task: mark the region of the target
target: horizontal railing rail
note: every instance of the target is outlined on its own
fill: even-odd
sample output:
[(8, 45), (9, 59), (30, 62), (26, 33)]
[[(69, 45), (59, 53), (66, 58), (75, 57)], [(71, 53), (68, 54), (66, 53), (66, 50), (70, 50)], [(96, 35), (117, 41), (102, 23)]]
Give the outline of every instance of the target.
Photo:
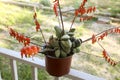
[[(12, 71), (13, 79), (14, 80), (18, 80), (18, 76), (17, 69), (16, 61), (18, 61), (24, 63), (25, 63), (32, 66), (32, 74), (33, 78), (32, 76), (33, 79), (31, 80), (38, 80), (37, 76), (38, 78), (37, 72), (38, 68), (43, 69), (45, 69), (45, 60), (43, 59), (37, 58), (39, 57), (34, 57), (34, 61), (32, 58), (21, 58), (20, 52), (18, 52), (11, 50), (3, 48), (0, 48), (0, 56), (4, 56), (10, 59), (10, 63)], [(105, 79), (97, 77), (98, 76), (94, 76), (90, 74), (86, 73), (73, 69), (71, 69), (69, 74), (62, 77), (66, 77), (69, 78), (73, 80), (105, 80)], [(55, 77), (55, 80), (59, 80), (59, 78)]]

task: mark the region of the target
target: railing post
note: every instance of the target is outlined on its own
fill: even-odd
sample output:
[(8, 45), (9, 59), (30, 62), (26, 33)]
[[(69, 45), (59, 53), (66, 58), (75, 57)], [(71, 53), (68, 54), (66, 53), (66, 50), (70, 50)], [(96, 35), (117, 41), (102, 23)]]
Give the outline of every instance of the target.
[(12, 75), (13, 80), (18, 80), (18, 78), (17, 67), (16, 60), (10, 59), (10, 63), (11, 67)]
[(32, 80), (38, 80), (38, 68), (33, 66), (32, 67)]
[(54, 77), (54, 80), (59, 80), (59, 77)]
[(0, 73), (0, 80), (2, 80), (1, 74), (1, 70)]

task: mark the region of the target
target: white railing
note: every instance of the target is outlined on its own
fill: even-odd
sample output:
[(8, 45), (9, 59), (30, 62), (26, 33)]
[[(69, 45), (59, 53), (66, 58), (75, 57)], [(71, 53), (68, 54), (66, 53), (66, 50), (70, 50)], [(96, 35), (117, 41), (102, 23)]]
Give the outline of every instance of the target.
[[(12, 72), (13, 80), (18, 80), (18, 76), (17, 69), (16, 61), (17, 61), (28, 64), (29, 65), (31, 65), (32, 74), (33, 78), (32, 76), (33, 79), (31, 80), (38, 80), (38, 77), (37, 72), (38, 68), (43, 69), (45, 69), (45, 61), (39, 58), (36, 57), (35, 56), (33, 61), (31, 58), (21, 58), (20, 53), (18, 52), (3, 48), (0, 48), (0, 56), (4, 56), (10, 59), (10, 63), (11, 67), (12, 71), (11, 69)], [(97, 77), (98, 76), (95, 76), (82, 72), (79, 71), (74, 69), (71, 69), (69, 74), (64, 76), (65, 77), (69, 78), (73, 80), (105, 80), (105, 79)], [(55, 77), (54, 80), (59, 80), (59, 78), (57, 77)]]

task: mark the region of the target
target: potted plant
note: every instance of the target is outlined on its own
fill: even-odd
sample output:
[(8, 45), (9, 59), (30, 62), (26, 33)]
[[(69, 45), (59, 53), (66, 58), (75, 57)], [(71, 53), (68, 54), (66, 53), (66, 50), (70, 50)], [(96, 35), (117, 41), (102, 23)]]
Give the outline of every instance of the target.
[[(41, 49), (40, 47), (34, 45), (30, 46), (30, 38), (27, 37), (21, 34), (20, 34), (11, 28), (9, 28), (9, 31), (10, 35), (17, 39), (20, 42), (24, 44), (24, 46), (21, 50), (21, 55), (23, 58), (25, 54), (25, 57), (29, 57), (33, 56), (37, 53), (39, 52), (43, 54), (45, 54), (45, 59), (46, 69), (49, 74), (53, 76), (58, 76), (56, 77), (62, 76), (69, 73), (71, 64), (72, 57), (75, 52), (76, 54), (76, 51), (79, 51), (77, 47), (79, 47), (81, 45), (82, 41), (81, 39), (76, 39), (74, 36), (75, 28), (72, 28), (74, 22), (77, 16), (79, 15), (81, 16), (86, 13), (90, 13), (95, 11), (95, 7), (91, 7), (87, 10), (86, 11), (84, 6), (87, 1), (88, 0), (83, 0), (83, 1), (78, 9), (75, 10), (75, 16), (71, 24), (69, 31), (67, 31), (64, 29), (64, 25), (63, 22), (61, 9), (60, 5), (60, 1), (59, 0), (55, 0), (54, 3), (53, 9), (55, 13), (56, 16), (60, 16), (60, 18), (59, 22), (61, 22), (62, 23), (58, 26), (56, 26), (54, 27), (56, 36), (51, 35), (49, 38), (49, 41), (46, 41), (44, 37), (43, 33), (40, 27), (40, 25), (37, 19), (36, 9), (33, 16), (36, 27), (36, 31), (39, 31), (39, 29), (41, 33), (45, 43), (44, 44)], [(91, 18), (92, 17), (81, 17), (80, 20), (87, 20)]]
[[(59, 77), (65, 75), (69, 73), (71, 64), (72, 57), (75, 52), (80, 50), (77, 48), (83, 43), (92, 39), (92, 43), (94, 43), (100, 40), (103, 40), (104, 37), (107, 36), (108, 33), (117, 32), (115, 33), (120, 33), (120, 31), (119, 27), (117, 28), (113, 28), (106, 30), (99, 34), (95, 35), (94, 35), (90, 38), (84, 41), (83, 41), (80, 39), (76, 39), (74, 35), (75, 29), (76, 28), (72, 28), (72, 27), (77, 16), (80, 15), (80, 21), (88, 20), (92, 18), (92, 16), (86, 16), (83, 14), (88, 14), (93, 12), (97, 9), (94, 7), (90, 7), (86, 8), (85, 5), (87, 1), (88, 0), (83, 0), (83, 1), (77, 10), (76, 8), (75, 10), (74, 19), (72, 21), (69, 31), (66, 31), (64, 28), (63, 20), (62, 17), (62, 13), (59, 0), (55, 0), (54, 3), (53, 9), (55, 13), (56, 16), (60, 17), (59, 22), (60, 22), (59, 26), (55, 26), (54, 28), (56, 36), (51, 35), (49, 38), (49, 41), (46, 41), (43, 34), (42, 29), (41, 30), (40, 25), (37, 19), (37, 17), (36, 10), (33, 16), (36, 27), (36, 31), (40, 31), (44, 40), (44, 43), (41, 49), (40, 46), (36, 46), (34, 45), (30, 46), (31, 41), (30, 38), (27, 37), (21, 34), (20, 34), (11, 28), (9, 28), (9, 31), (10, 35), (17, 39), (20, 42), (24, 44), (24, 46), (21, 50), (21, 55), (23, 58), (25, 54), (25, 57), (32, 57), (37, 53), (39, 52), (45, 55), (45, 59), (46, 69), (47, 71), (50, 75)], [(107, 53), (103, 47), (104, 51), (103, 52), (103, 57), (112, 65), (117, 65), (115, 64), (117, 63), (110, 59), (109, 55)], [(102, 47), (100, 44), (99, 45)]]
[[(61, 25), (63, 26), (58, 25), (60, 26), (55, 26), (54, 28), (56, 36), (54, 37), (52, 34), (49, 38), (49, 40), (47, 44), (46, 42), (42, 51), (41, 49), (41, 53), (45, 54), (45, 57), (46, 69), (49, 74), (53, 76), (58, 76), (56, 77), (62, 76), (69, 73), (71, 64), (72, 57), (76, 50), (77, 48), (78, 50), (77, 46), (78, 47), (81, 45), (82, 41), (81, 39), (76, 39), (74, 36), (75, 29), (73, 28), (72, 27), (72, 26), (74, 22), (73, 20), (71, 27), (69, 31), (65, 31), (64, 28), (64, 26), (62, 18), (62, 14), (60, 6), (59, 0), (55, 0), (54, 3), (54, 11), (57, 17), (59, 14), (61, 21)], [(83, 5), (80, 7), (83, 7), (85, 5), (86, 1), (87, 0), (83, 0), (83, 4), (82, 2)], [(58, 12), (57, 10), (58, 7)]]
[(60, 76), (64, 75), (68, 73), (70, 69), (70, 67), (72, 56), (75, 52), (78, 46), (79, 47), (81, 45), (82, 41), (81, 39), (75, 39), (74, 37), (74, 33), (75, 29), (71, 29), (69, 32), (65, 32), (63, 35), (63, 30), (59, 27), (56, 26), (54, 27), (56, 32), (56, 37), (52, 36), (54, 35), (50, 36), (49, 41), (48, 43), (44, 45), (44, 49), (40, 51), (42, 52), (41, 53), (45, 54), (46, 68), (46, 69), (48, 72), (49, 73), (52, 75), (56, 76)]

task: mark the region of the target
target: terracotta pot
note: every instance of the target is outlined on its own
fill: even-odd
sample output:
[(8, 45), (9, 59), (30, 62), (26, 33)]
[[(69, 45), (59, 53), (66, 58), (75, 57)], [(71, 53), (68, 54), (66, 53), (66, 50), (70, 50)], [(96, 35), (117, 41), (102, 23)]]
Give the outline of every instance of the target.
[(65, 58), (57, 58), (47, 55), (46, 55), (45, 59), (46, 65), (46, 69), (49, 74), (53, 76), (59, 77), (65, 75), (69, 73), (72, 59), (72, 55)]

